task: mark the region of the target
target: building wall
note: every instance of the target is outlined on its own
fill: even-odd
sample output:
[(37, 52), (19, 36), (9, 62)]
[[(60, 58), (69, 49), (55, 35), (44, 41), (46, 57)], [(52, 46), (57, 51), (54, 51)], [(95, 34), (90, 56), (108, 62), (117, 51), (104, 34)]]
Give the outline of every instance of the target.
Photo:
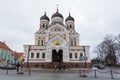
[[(47, 63), (52, 63), (52, 51), (55, 50), (58, 54), (59, 50), (62, 50), (62, 56), (63, 60), (62, 61), (63, 63), (67, 63), (67, 65), (69, 64), (73, 64), (73, 67), (75, 67), (75, 65), (80, 63), (81, 65), (83, 65), (82, 62), (84, 62), (85, 61), (84, 57), (85, 59), (86, 57), (86, 62), (89, 64), (90, 62), (89, 50), (90, 46), (81, 46), (79, 43), (79, 35), (76, 31), (74, 27), (75, 27), (74, 22), (74, 20), (70, 20), (66, 22), (65, 23), (64, 25), (63, 20), (64, 22), (63, 18), (62, 18), (58, 16), (55, 17), (51, 19), (51, 23), (48, 23), (50, 22), (42, 18), (44, 20), (40, 20), (40, 26), (39, 30), (35, 33), (35, 45), (24, 45), (24, 55), (26, 56), (25, 61), (27, 63), (29, 58), (29, 61), (31, 66), (35, 65), (34, 66), (38, 64), (41, 65), (44, 63), (47, 65)], [(43, 59), (42, 55), (44, 52), (45, 56)], [(84, 58), (81, 60), (83, 61), (80, 62), (80, 57)], [(39, 57), (37, 58), (38, 53), (39, 53)], [(73, 57), (70, 57), (70, 55), (71, 53), (72, 54), (71, 56)], [(58, 13), (57, 15), (59, 15)]]
[(10, 60), (11, 62), (12, 58), (12, 51), (10, 51), (0, 48), (0, 58), (1, 62), (3, 60)]

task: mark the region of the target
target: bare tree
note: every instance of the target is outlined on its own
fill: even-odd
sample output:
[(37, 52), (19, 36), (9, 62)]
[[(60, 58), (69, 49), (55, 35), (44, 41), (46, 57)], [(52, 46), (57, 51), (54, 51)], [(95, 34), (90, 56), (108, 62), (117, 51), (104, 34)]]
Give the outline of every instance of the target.
[(120, 57), (120, 35), (119, 33), (116, 39), (117, 41), (117, 49)]
[(115, 65), (117, 63), (116, 52), (117, 47), (116, 49), (117, 44), (116, 43), (116, 39), (114, 35), (106, 35), (102, 42), (99, 44), (98, 43), (98, 47), (97, 45), (94, 51), (95, 52), (96, 52), (100, 59), (102, 64), (104, 64), (102, 63), (106, 61), (106, 64), (111, 64)]
[(94, 50), (94, 53), (98, 54), (97, 55), (97, 59), (101, 62), (99, 63), (103, 64), (105, 60), (105, 56), (106, 52), (104, 45), (104, 42), (102, 42), (96, 46)]
[(117, 61), (116, 54), (116, 45), (117, 47), (116, 43), (116, 39), (114, 35), (107, 35), (104, 39), (104, 46), (106, 51), (106, 55), (105, 59), (108, 64), (111, 64), (116, 65)]
[(120, 55), (120, 34), (118, 34), (117, 38), (116, 36), (117, 48), (117, 57), (119, 63), (120, 59), (120, 57), (119, 59)]

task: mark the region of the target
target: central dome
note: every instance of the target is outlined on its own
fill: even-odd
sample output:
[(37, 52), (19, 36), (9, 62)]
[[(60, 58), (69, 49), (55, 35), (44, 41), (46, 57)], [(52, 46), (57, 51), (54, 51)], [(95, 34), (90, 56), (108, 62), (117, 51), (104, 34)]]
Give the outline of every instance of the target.
[(58, 11), (57, 9), (57, 12), (53, 14), (51, 18), (58, 17), (62, 18), (63, 19), (62, 13), (61, 15)]

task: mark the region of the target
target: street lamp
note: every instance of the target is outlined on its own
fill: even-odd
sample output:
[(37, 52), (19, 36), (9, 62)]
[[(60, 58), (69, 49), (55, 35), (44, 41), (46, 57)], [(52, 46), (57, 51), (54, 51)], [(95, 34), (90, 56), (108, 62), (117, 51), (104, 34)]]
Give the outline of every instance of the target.
[(28, 51), (27, 62), (27, 67), (29, 70), (29, 74), (30, 76), (30, 71), (29, 60), (29, 54), (31, 46), (30, 44), (28, 47)]
[(14, 56), (14, 60), (16, 62), (14, 62), (16, 66), (16, 63), (18, 59), (18, 57), (16, 56)]
[(30, 48), (31, 46), (29, 44), (28, 48), (28, 52), (27, 59), (27, 68), (29, 68), (29, 56)]
[(85, 46), (83, 46), (84, 50), (84, 55), (85, 65), (84, 63), (85, 66), (84, 67), (86, 68), (86, 53)]
[[(83, 74), (81, 74), (81, 69), (79, 67), (79, 71), (80, 77), (87, 77), (87, 75), (85, 73), (84, 66), (83, 69)], [(85, 58), (86, 59), (84, 56), (80, 56), (79, 59), (79, 61), (85, 61), (86, 62)]]

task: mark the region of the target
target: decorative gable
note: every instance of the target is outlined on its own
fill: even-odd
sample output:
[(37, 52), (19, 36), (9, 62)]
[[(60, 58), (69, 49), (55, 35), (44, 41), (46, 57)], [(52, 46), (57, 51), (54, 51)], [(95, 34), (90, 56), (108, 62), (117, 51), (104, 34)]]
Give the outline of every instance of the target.
[(57, 24), (56, 24), (52, 26), (48, 29), (48, 32), (52, 32), (50, 31), (55, 32), (61, 32), (66, 31), (66, 28), (64, 26)]
[(49, 40), (48, 44), (52, 46), (63, 46), (67, 44), (66, 40), (65, 40), (61, 37), (59, 36), (61, 35), (56, 35), (56, 36)]

